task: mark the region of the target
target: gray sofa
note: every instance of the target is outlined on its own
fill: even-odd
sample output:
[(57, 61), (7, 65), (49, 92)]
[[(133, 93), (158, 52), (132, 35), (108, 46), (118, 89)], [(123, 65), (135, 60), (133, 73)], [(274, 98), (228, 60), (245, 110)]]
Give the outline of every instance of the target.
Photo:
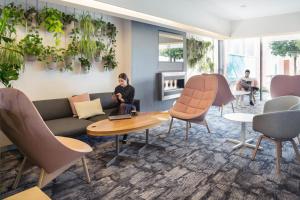
[[(68, 98), (55, 99), (35, 101), (33, 103), (39, 112), (45, 122), (54, 135), (59, 136), (75, 136), (86, 133), (86, 127), (92, 123), (101, 120), (106, 119), (111, 112), (117, 109), (117, 104), (112, 101), (111, 97), (112, 93), (97, 93), (89, 95), (91, 100), (96, 99), (100, 97), (103, 110), (105, 113), (105, 115), (100, 115), (96, 116), (86, 119), (82, 119), (74, 118), (73, 115)], [(134, 104), (138, 112), (140, 109), (140, 104), (139, 100), (134, 100)]]

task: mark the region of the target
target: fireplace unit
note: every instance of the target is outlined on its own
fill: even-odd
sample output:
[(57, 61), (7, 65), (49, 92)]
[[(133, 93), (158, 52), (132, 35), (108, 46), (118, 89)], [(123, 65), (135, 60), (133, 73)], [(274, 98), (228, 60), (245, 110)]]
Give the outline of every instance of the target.
[(185, 84), (186, 74), (186, 72), (160, 72), (162, 73), (158, 73), (159, 85), (159, 96), (160, 100), (166, 100), (178, 98), (180, 96)]

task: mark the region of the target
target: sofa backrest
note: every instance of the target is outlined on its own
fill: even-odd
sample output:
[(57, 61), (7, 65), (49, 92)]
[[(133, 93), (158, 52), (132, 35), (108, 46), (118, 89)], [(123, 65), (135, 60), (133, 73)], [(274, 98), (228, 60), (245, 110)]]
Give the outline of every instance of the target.
[(112, 93), (110, 92), (106, 92), (108, 93), (98, 93), (90, 94), (90, 99), (93, 100), (99, 98), (100, 98), (101, 102), (101, 103), (103, 110), (105, 110), (117, 107), (118, 105), (117, 103), (112, 101)]
[(67, 117), (72, 117), (73, 115), (68, 98), (62, 98), (58, 99), (53, 99), (45, 100), (33, 101), (33, 103), (40, 114), (45, 121), (50, 120)]

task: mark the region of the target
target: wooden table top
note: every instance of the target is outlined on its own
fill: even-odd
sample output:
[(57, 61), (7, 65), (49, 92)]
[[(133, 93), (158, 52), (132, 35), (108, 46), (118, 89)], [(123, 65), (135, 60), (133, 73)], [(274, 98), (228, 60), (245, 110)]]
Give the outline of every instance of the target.
[(5, 199), (3, 200), (51, 200), (50, 198), (37, 187), (32, 187), (34, 188), (31, 188), (16, 194)]
[(106, 136), (121, 135), (132, 132), (140, 130), (143, 130), (154, 127), (163, 122), (169, 120), (170, 116), (168, 112), (145, 112), (143, 113), (137, 113), (137, 116), (134, 116), (130, 119), (115, 120), (111, 120), (107, 119), (96, 122), (92, 124), (87, 127), (87, 134), (93, 136)]

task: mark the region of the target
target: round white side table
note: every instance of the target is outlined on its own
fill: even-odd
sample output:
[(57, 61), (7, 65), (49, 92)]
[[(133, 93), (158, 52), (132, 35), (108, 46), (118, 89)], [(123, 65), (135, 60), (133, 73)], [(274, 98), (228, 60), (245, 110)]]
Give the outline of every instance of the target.
[(246, 123), (252, 123), (254, 115), (255, 114), (245, 113), (229, 113), (231, 114), (226, 114), (225, 113), (224, 118), (232, 121), (241, 122), (241, 133), (240, 140), (232, 139), (227, 139), (227, 141), (234, 143), (236, 143), (236, 145), (232, 148), (235, 149), (242, 147), (245, 147), (256, 148), (256, 145), (250, 144), (249, 142), (253, 141), (253, 138), (246, 140)]

